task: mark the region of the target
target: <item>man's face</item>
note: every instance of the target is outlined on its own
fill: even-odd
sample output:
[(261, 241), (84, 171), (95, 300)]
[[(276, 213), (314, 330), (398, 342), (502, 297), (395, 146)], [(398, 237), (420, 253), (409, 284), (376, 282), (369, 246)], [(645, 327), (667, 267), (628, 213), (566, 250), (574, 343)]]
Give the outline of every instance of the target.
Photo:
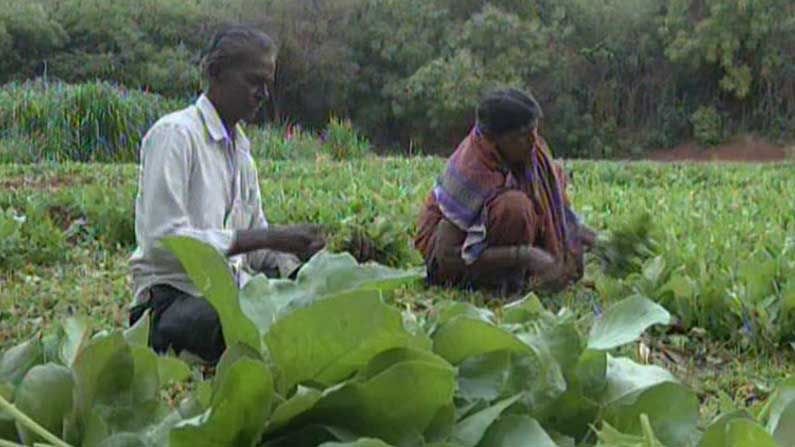
[(260, 51), (252, 51), (251, 56), (235, 66), (227, 68), (220, 73), (217, 80), (225, 104), (235, 120), (251, 121), (262, 104), (268, 97), (268, 85), (273, 83), (275, 72), (275, 55)]

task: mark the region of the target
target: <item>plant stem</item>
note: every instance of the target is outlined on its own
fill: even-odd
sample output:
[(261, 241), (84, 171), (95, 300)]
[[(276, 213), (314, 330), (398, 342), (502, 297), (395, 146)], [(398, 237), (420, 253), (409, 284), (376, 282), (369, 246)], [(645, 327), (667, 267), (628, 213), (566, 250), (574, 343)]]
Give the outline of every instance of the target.
[(24, 447), (26, 446), (9, 441), (0, 439), (0, 447)]
[[(2, 396), (0, 396), (0, 410), (7, 412), (10, 415), (19, 423), (37, 434), (53, 445), (55, 447), (72, 447), (60, 439), (38, 424), (28, 416), (17, 409), (14, 405), (9, 402)], [(8, 446), (0, 446), (1, 447), (15, 447), (18, 445), (13, 443)]]

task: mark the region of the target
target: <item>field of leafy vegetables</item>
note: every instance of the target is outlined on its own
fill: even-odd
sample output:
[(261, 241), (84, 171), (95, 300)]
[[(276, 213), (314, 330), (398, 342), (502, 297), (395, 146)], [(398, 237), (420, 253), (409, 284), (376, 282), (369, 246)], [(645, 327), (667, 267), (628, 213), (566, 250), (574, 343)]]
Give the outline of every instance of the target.
[(568, 164), (574, 183), (572, 198), (585, 219), (602, 231), (622, 229), (633, 235), (644, 214), (650, 215), (649, 242), (617, 272), (604, 272), (597, 257), (590, 261), (586, 281), (563, 295), (535, 297), (502, 307), (484, 296), (424, 289), (418, 269), (419, 259), (409, 246), (417, 211), (443, 161), (419, 158), (344, 162), (264, 163), (260, 172), (265, 207), (272, 222), (322, 222), (335, 231), (332, 247), (394, 268), (358, 264), (351, 256), (323, 254), (306, 266), (296, 282), (261, 279), (237, 294), (217, 254), (190, 240), (169, 242), (219, 311), (230, 348), (212, 378), (171, 357), (157, 357), (145, 347), (146, 326), (122, 331), (129, 296), (124, 259), (129, 253), (135, 166), (0, 166), (0, 231), (4, 234), (0, 263), (0, 397), (0, 445), (24, 444), (106, 446), (190, 445), (513, 446), (784, 446), (793, 443), (795, 381), (768, 381), (757, 400), (735, 407), (739, 389), (720, 389), (720, 408), (704, 411), (704, 394), (662, 367), (654, 340), (698, 335), (700, 342), (687, 341), (679, 356), (696, 358), (699, 347), (721, 342), (743, 357), (791, 351), (795, 305), (795, 175), (792, 166), (682, 166), (577, 162)]

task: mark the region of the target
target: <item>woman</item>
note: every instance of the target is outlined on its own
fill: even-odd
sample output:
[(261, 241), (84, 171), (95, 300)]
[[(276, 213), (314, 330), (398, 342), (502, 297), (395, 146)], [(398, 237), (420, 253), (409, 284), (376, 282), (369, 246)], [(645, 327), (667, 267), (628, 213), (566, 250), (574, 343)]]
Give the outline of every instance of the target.
[(455, 286), (471, 289), (490, 289), (509, 294), (535, 289), (559, 290), (582, 277), (584, 249), (592, 247), (596, 234), (581, 224), (571, 209), (566, 192), (566, 178), (560, 166), (555, 163), (545, 141), (538, 135), (538, 124), (542, 116), (541, 108), (533, 98), (517, 90), (505, 90), (488, 95), (477, 108), (477, 124), (456, 150), (427, 200), (419, 221), (415, 245), (425, 258), (429, 283), (434, 285)]

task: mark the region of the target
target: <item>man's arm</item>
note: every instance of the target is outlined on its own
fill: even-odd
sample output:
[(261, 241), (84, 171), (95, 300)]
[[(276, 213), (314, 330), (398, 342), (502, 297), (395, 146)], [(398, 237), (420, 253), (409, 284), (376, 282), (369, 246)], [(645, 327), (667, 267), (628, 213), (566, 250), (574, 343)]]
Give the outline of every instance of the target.
[(235, 234), (233, 242), (227, 253), (229, 257), (258, 250), (266, 249), (294, 254), (304, 261), (308, 259), (323, 248), (325, 244), (321, 228), (314, 225), (299, 225), (286, 227), (273, 227), (243, 230), (239, 230)]
[(256, 168), (252, 166), (253, 173), (250, 177), (248, 202), (254, 211), (248, 228), (236, 231), (231, 246), (227, 252), (228, 256), (251, 253), (260, 250), (268, 250), (293, 254), (305, 261), (325, 246), (325, 242), (321, 227), (317, 225), (271, 226), (264, 213)]

